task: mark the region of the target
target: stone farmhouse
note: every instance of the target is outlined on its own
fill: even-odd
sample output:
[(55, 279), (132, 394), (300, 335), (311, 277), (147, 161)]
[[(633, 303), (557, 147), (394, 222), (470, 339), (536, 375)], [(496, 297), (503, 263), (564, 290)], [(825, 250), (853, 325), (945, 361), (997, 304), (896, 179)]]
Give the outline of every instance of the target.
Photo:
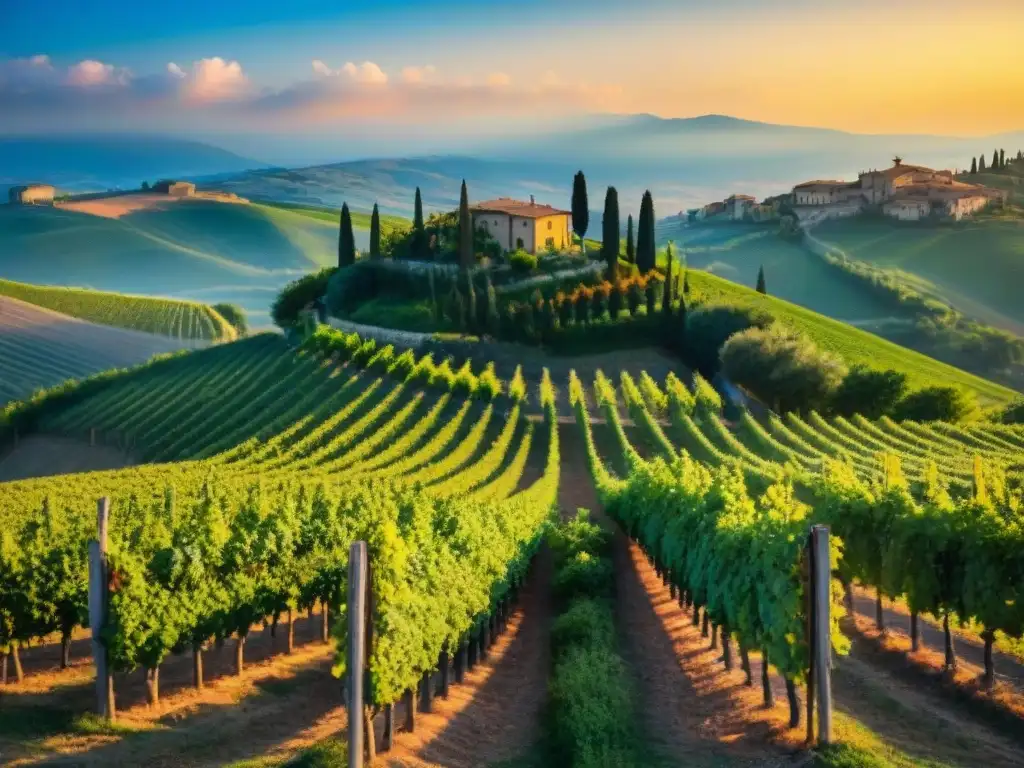
[(12, 204), (31, 205), (52, 205), (54, 200), (55, 193), (55, 189), (52, 185), (40, 184), (31, 184), (27, 185), (11, 187), (9, 190), (9, 201)]
[(192, 182), (168, 180), (160, 180), (154, 184), (153, 189), (155, 192), (167, 194), (174, 197), (193, 197), (196, 193), (196, 185)]
[(957, 181), (951, 171), (933, 169), (903, 163), (901, 157), (895, 157), (892, 167), (882, 170), (874, 170), (861, 173), (855, 182), (832, 180), (817, 180), (805, 182), (794, 187), (792, 195), (795, 206), (815, 207), (818, 217), (831, 218), (854, 215), (871, 206), (877, 206), (884, 214), (900, 220), (916, 221), (932, 216), (948, 217), (958, 220), (975, 213), (995, 201), (1006, 201), (1005, 191)]
[(549, 248), (564, 249), (571, 245), (571, 212), (537, 203), (532, 195), (528, 203), (508, 198), (500, 198), (479, 203), (470, 207), (474, 227), (487, 231), (501, 246), (505, 252), (520, 248), (532, 254)]

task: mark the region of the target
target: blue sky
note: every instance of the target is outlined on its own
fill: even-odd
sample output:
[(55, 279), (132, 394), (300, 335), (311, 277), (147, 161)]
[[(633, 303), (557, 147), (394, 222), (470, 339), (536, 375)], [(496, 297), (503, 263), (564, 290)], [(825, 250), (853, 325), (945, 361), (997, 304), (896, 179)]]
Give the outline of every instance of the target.
[(834, 0), (521, 0), (515, 2), (375, 0), (289, 0), (130, 2), (103, 0), (0, 0), (0, 134), (53, 127), (56, 116), (67, 130), (156, 129), (219, 131), (360, 131), (404, 128), (419, 131), (483, 130), (505, 121), (527, 121), (583, 112), (652, 113), (670, 118), (720, 112), (772, 122), (833, 127), (863, 132), (917, 132), (980, 135), (1024, 128), (1024, 102), (1004, 95), (1024, 92), (1024, 65), (1018, 37), (1024, 26), (1023, 0), (860, 0), (856, 3)]

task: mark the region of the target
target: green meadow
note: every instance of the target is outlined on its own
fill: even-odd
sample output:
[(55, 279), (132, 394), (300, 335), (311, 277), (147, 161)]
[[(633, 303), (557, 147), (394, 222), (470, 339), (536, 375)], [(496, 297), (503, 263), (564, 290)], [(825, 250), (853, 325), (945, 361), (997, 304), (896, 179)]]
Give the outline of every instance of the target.
[(930, 226), (865, 219), (826, 222), (813, 229), (814, 236), (844, 252), (849, 258), (901, 271), (905, 279), (923, 292), (947, 301), (967, 315), (994, 326), (1024, 335), (1024, 220), (1011, 218), (984, 220), (939, 226)]
[(892, 310), (869, 293), (837, 273), (819, 258), (807, 252), (800, 244), (777, 237), (775, 224), (762, 226), (738, 223), (676, 228), (671, 232), (663, 232), (659, 238), (661, 244), (670, 238), (689, 266), (706, 271), (751, 288), (755, 287), (759, 268), (764, 268), (768, 293), (862, 328), (879, 328), (892, 321)]

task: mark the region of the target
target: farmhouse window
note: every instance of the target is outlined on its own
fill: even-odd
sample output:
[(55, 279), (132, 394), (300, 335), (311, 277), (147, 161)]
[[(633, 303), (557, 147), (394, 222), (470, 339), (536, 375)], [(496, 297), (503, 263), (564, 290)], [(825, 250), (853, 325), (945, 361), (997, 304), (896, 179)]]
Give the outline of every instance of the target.
[(553, 223), (552, 221), (548, 221), (548, 227), (547, 225), (548, 230), (552, 230), (553, 228)]

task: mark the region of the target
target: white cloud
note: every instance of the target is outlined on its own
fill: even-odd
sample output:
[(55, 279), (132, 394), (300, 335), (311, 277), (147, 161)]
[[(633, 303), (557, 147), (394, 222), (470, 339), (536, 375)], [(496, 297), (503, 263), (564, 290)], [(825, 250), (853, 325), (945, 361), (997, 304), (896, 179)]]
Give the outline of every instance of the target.
[[(109, 84), (117, 82), (123, 84), (126, 78), (126, 73), (122, 69), (120, 73), (115, 71), (114, 66), (94, 60), (84, 60), (68, 69), (68, 82), (73, 85), (80, 86), (93, 86)], [(48, 58), (45, 63), (48, 64)]]
[(324, 76), (329, 76), (333, 74), (332, 70), (322, 61), (318, 59), (312, 60), (312, 68), (316, 74)]
[(489, 75), (487, 79), (487, 85), (494, 87), (504, 87), (511, 84), (511, 79), (506, 73), (496, 72)]
[(432, 78), (436, 71), (434, 65), (427, 65), (422, 67), (412, 66), (406, 66), (401, 70), (402, 79), (405, 83), (414, 84), (422, 83)]
[(36, 55), (29, 58), (28, 61), (32, 66), (45, 67), (51, 67), (50, 59), (48, 55)]
[(240, 64), (236, 61), (227, 61), (218, 56), (194, 62), (192, 76), (186, 87), (186, 94), (191, 98), (198, 101), (214, 101), (234, 98), (243, 94), (249, 84)]
[(183, 79), (187, 76), (184, 70), (180, 66), (173, 62), (167, 63), (167, 71), (171, 76), (179, 79)]
[(340, 71), (359, 83), (379, 85), (386, 84), (389, 78), (376, 63), (365, 61), (357, 66), (352, 62), (348, 62), (342, 67)]

